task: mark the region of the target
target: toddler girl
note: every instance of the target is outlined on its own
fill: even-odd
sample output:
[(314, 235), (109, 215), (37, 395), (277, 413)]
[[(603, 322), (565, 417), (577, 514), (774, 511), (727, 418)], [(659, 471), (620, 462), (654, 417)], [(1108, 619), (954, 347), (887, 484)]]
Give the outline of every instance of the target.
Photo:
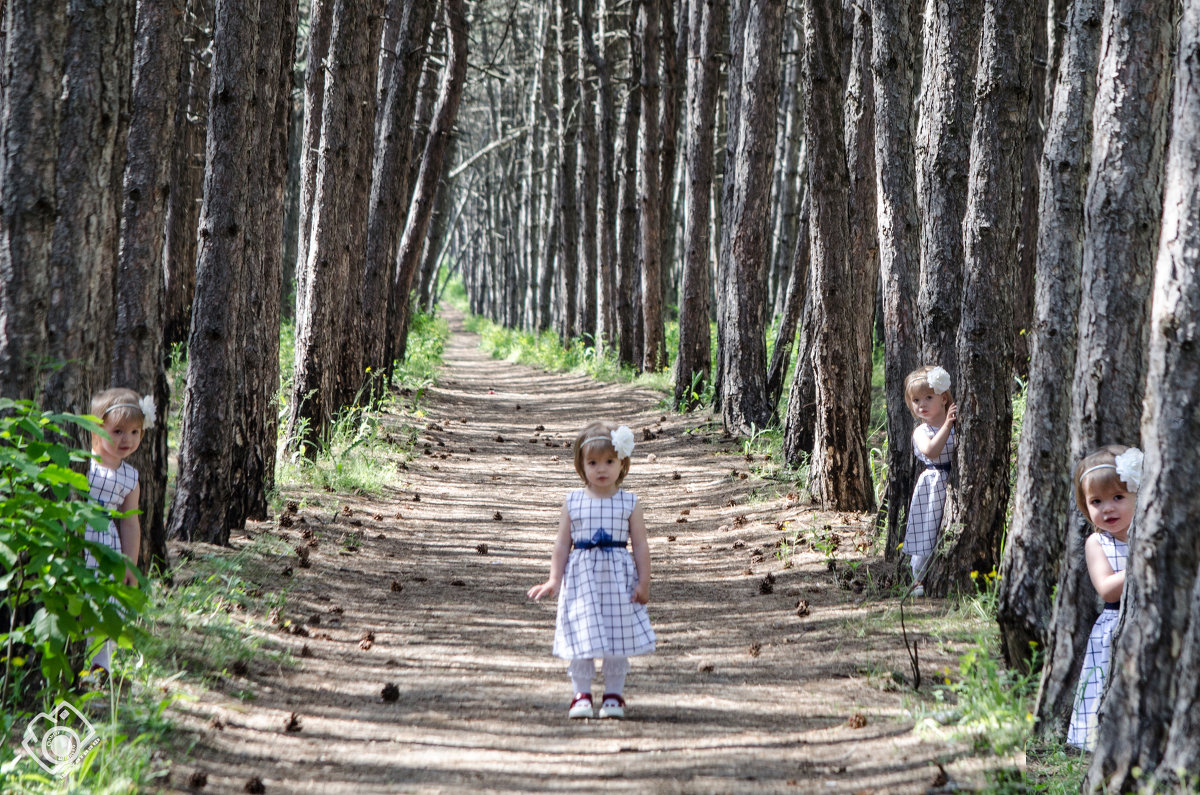
[(1108, 445), (1093, 452), (1083, 459), (1075, 469), (1073, 481), (1077, 505), (1097, 530), (1085, 541), (1085, 555), (1090, 579), (1105, 604), (1090, 633), (1067, 738), (1068, 744), (1091, 750), (1094, 744), (1099, 702), (1103, 692), (1108, 669), (1114, 630), (1118, 622), (1121, 593), (1123, 589), (1128, 548), (1128, 532), (1132, 522), (1141, 475), (1142, 452), (1136, 448), (1127, 448), (1121, 445)]
[[(106, 508), (121, 512), (137, 511), (139, 499), (138, 472), (124, 460), (138, 449), (145, 429), (152, 427), (155, 420), (153, 400), (149, 395), (140, 399), (133, 390), (121, 388), (104, 390), (92, 399), (91, 414), (100, 418), (106, 435), (92, 433), (92, 459), (88, 474), (90, 498)], [(85, 532), (85, 539), (108, 547), (136, 562), (140, 549), (140, 522), (135, 514), (118, 520), (111, 520), (106, 528), (99, 530), (89, 527)], [(114, 642), (107, 640), (92, 659), (92, 670), (100, 669), (109, 672)], [(127, 566), (123, 581), (125, 585), (137, 586), (137, 575)], [(99, 565), (89, 550), (85, 555), (88, 567), (94, 569)]]
[(636, 496), (619, 488), (629, 468), (634, 441), (630, 428), (594, 422), (583, 429), (574, 442), (574, 465), (586, 487), (569, 492), (563, 507), (548, 580), (528, 590), (528, 596), (536, 601), (561, 589), (552, 654), (570, 660), (568, 670), (575, 694), (568, 711), (571, 718), (593, 718), (592, 688), (596, 658), (602, 659), (605, 690), (599, 714), (601, 718), (624, 718), (623, 684), (629, 668), (628, 657), (653, 652), (656, 641), (646, 610), (650, 586), (650, 558), (643, 512)]
[(936, 544), (946, 497), (946, 488), (954, 446), (954, 424), (958, 410), (949, 391), (950, 377), (946, 370), (938, 366), (923, 366), (909, 374), (905, 381), (905, 397), (911, 412), (920, 423), (914, 430), (912, 438), (915, 456), (927, 467), (917, 480), (909, 509), (903, 551), (910, 556), (914, 583), (912, 591), (914, 596), (924, 596), (923, 575)]

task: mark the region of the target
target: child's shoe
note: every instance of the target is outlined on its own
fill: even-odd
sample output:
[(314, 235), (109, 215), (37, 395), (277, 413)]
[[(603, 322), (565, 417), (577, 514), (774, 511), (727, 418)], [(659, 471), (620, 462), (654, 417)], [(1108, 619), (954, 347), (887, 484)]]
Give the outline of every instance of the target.
[(614, 718), (619, 719), (624, 718), (624, 706), (625, 702), (620, 694), (606, 693), (603, 698), (602, 704), (599, 713), (599, 718)]
[(925, 590), (922, 582), (918, 581), (914, 585), (912, 589), (912, 595), (915, 597), (923, 597), (925, 594)]
[(569, 718), (573, 719), (592, 718), (594, 713), (592, 699), (590, 694), (576, 694), (569, 708)]

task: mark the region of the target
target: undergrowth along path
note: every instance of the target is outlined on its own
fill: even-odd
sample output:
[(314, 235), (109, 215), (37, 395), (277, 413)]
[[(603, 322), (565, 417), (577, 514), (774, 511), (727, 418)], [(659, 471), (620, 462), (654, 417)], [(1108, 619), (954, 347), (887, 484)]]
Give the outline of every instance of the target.
[[(256, 776), (267, 792), (374, 793), (415, 791), (646, 792), (925, 792), (944, 763), (954, 777), (970, 778), (984, 764), (961, 745), (913, 731), (905, 694), (892, 673), (908, 670), (892, 598), (859, 594), (862, 582), (830, 570), (825, 557), (831, 543), (842, 560), (863, 559), (854, 549), (870, 517), (817, 513), (786, 493), (787, 484), (762, 481), (735, 442), (695, 430), (704, 419), (668, 413), (655, 392), (490, 359), (450, 310), (452, 328), (438, 385), (427, 390), (416, 456), (401, 473), (401, 488), (380, 499), (324, 493), (284, 495), (300, 504), (280, 521), (249, 528), (306, 549), (308, 566), (294, 565), (283, 613), (261, 622), (272, 643), (289, 648), (293, 665), (255, 660), (223, 685), (175, 708), (188, 739), (177, 750), (170, 785), (185, 792), (190, 773), (204, 771), (208, 792), (239, 792)], [(550, 657), (555, 603), (529, 603), (524, 592), (545, 578), (562, 498), (578, 484), (568, 445), (579, 427), (600, 417), (632, 426), (638, 442), (626, 488), (638, 494), (646, 510), (653, 570), (650, 615), (660, 641), (656, 654), (634, 659), (626, 690), (627, 720), (567, 720), (570, 687), (563, 661)], [(812, 528), (822, 542), (799, 549), (786, 563), (777, 553), (786, 520)], [(921, 655), (934, 670), (954, 664), (947, 650), (926, 642)], [(278, 566), (264, 574), (266, 588), (280, 587)]]

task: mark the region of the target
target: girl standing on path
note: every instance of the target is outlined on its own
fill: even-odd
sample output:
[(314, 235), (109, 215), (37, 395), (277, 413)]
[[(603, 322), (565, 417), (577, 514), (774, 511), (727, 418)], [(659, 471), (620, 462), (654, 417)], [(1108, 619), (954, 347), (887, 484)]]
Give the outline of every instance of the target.
[(568, 670), (575, 695), (568, 710), (571, 718), (593, 718), (592, 689), (596, 658), (602, 659), (605, 690), (599, 714), (600, 718), (624, 718), (623, 692), (629, 657), (653, 652), (656, 640), (647, 615), (650, 585), (650, 557), (643, 511), (635, 495), (619, 488), (629, 469), (634, 440), (631, 429), (595, 421), (584, 428), (574, 441), (574, 464), (586, 487), (569, 492), (560, 515), (559, 530), (552, 555), (549, 580), (530, 589), (527, 596), (536, 601), (562, 590), (558, 605), (553, 655), (570, 660)]
[[(92, 399), (91, 414), (102, 419), (102, 428), (107, 435), (92, 433), (92, 455), (88, 475), (90, 499), (111, 510), (125, 513), (138, 510), (140, 492), (137, 470), (124, 460), (140, 447), (144, 430), (153, 427), (156, 418), (151, 396), (140, 398), (132, 389), (114, 388), (99, 393)], [(86, 540), (102, 544), (136, 562), (140, 549), (140, 520), (134, 515), (111, 521), (102, 531), (89, 527), (85, 532)], [(107, 639), (92, 660), (92, 671), (109, 671), (114, 643)], [(138, 581), (134, 571), (127, 567), (123, 581), (125, 585), (136, 586)], [(87, 567), (97, 569), (98, 564), (91, 552), (86, 552)]]
[(1098, 708), (1108, 670), (1114, 631), (1118, 621), (1128, 550), (1128, 532), (1132, 522), (1141, 475), (1143, 453), (1139, 449), (1109, 444), (1089, 454), (1076, 467), (1073, 480), (1077, 504), (1096, 530), (1085, 542), (1085, 555), (1090, 578), (1105, 606), (1090, 632), (1067, 738), (1067, 744), (1089, 750), (1094, 747)]
[(916, 369), (905, 378), (905, 396), (911, 412), (920, 423), (914, 430), (912, 438), (915, 456), (927, 467), (917, 480), (909, 509), (903, 551), (910, 556), (914, 583), (913, 596), (924, 596), (923, 578), (925, 569), (934, 550), (942, 519), (946, 496), (946, 488), (955, 442), (953, 426), (957, 415), (957, 407), (951, 399), (949, 373), (939, 366), (926, 366)]

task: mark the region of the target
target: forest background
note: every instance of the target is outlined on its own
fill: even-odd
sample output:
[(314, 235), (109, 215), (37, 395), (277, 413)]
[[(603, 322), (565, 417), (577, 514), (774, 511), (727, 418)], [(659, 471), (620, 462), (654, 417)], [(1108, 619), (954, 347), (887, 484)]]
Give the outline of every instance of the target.
[[(171, 346), (186, 346), (177, 476), (167, 506), (167, 438), (156, 435), (133, 462), (142, 474), (144, 566), (164, 561), (167, 537), (227, 543), (230, 531), (267, 514), (280, 453), (315, 454), (342, 411), (382, 393), (396, 362), (404, 362), (412, 311), (436, 304), (442, 263), (462, 276), (472, 310), (513, 328), (550, 331), (646, 373), (668, 365), (667, 321), (679, 323), (673, 363), (674, 404), (683, 411), (710, 399), (729, 435), (750, 436), (778, 423), (789, 463), (807, 463), (812, 497), (828, 509), (878, 512), (887, 558), (895, 562), (914, 471), (901, 380), (917, 363), (939, 363), (951, 372), (961, 413), (945, 537), (927, 582), (937, 595), (973, 588), (972, 572), (1000, 572), (998, 623), (1008, 664), (1042, 670), (1037, 716), (1044, 732), (1061, 731), (1094, 611), (1081, 552), (1086, 529), (1071, 507), (1069, 468), (1088, 449), (1107, 442), (1137, 443), (1147, 451), (1120, 636), (1088, 786), (1123, 790), (1199, 768), (1200, 499), (1196, 495), (1197, 302), (1200, 3), (1190, 0), (879, 2), (475, 2), (230, 0), (51, 5), (5, 0), (0, 56), (0, 394), (75, 413), (107, 384), (140, 385), (166, 407)], [(886, 483), (874, 483), (869, 451), (871, 371), (881, 349), (887, 410)], [(280, 402), (279, 331), (294, 322), (296, 358)], [(1023, 432), (1013, 458), (1012, 399), (1027, 384)]]

